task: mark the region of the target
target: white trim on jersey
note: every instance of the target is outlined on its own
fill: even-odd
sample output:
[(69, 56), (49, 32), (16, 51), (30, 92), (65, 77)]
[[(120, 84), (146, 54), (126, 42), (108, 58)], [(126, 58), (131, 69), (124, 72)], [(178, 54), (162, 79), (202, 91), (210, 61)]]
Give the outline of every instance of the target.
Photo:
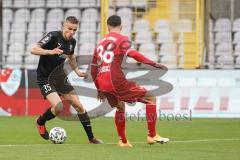
[(130, 48), (132, 49), (130, 49), (126, 51), (126, 54), (128, 57), (128, 53), (133, 50), (136, 50), (134, 49)]

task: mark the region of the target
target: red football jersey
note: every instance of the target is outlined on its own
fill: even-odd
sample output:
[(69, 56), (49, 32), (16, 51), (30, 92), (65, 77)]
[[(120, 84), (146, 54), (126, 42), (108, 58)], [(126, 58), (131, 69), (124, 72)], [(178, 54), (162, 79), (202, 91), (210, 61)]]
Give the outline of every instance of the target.
[(123, 59), (125, 55), (132, 57), (138, 61), (141, 62), (154, 66), (155, 64), (156, 63), (148, 59), (139, 53), (135, 50), (131, 48), (131, 44), (128, 38), (129, 37), (127, 37), (115, 32), (112, 32), (108, 34), (100, 41), (99, 41), (94, 51), (93, 59), (92, 62), (91, 73), (95, 84), (98, 90), (105, 92), (113, 92), (111, 91), (117, 92), (124, 89), (127, 85), (128, 82), (121, 68), (121, 66)]

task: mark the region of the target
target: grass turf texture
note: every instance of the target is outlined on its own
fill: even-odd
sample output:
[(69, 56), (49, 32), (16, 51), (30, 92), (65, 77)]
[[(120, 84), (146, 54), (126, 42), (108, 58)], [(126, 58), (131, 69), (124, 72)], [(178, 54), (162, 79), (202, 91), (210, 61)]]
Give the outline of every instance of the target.
[(97, 159), (106, 160), (155, 160), (159, 159), (163, 160), (193, 160), (191, 159), (203, 160), (240, 159), (240, 119), (192, 119), (192, 121), (158, 121), (157, 125), (159, 133), (163, 136), (170, 137), (171, 143), (162, 145), (161, 144), (147, 145), (146, 142), (146, 123), (142, 121), (127, 121), (127, 134), (128, 138), (133, 145), (133, 148), (121, 148), (116, 145), (118, 138), (114, 126), (114, 122), (112, 118), (101, 118), (93, 120), (92, 123), (95, 135), (106, 143), (102, 145), (91, 145), (87, 143), (87, 138), (81, 126), (80, 122), (72, 122), (62, 121), (56, 118), (48, 123), (47, 126), (48, 130), (56, 126), (62, 127), (66, 130), (68, 138), (64, 144), (56, 145), (42, 139), (40, 137), (37, 132), (35, 125), (35, 117), (0, 117), (0, 160), (54, 160), (58, 159), (65, 160), (99, 160)]

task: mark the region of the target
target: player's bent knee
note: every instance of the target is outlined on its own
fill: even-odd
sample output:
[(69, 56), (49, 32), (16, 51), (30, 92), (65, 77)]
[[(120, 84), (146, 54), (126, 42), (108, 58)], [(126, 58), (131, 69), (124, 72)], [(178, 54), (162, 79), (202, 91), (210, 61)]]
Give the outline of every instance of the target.
[(125, 106), (124, 102), (120, 102), (116, 105), (117, 111), (124, 112), (125, 112)]

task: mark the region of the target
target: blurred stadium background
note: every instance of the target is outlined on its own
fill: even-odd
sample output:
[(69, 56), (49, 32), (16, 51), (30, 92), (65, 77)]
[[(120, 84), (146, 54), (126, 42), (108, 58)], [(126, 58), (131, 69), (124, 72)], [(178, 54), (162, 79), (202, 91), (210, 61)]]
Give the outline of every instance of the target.
[[(2, 39), (0, 57), (1, 75), (0, 108), (12, 115), (35, 115), (41, 113), (49, 104), (42, 97), (36, 83), (36, 75), (35, 73), (38, 62), (39, 56), (31, 55), (30, 50), (31, 46), (38, 41), (46, 33), (53, 30), (60, 30), (65, 16), (74, 15), (80, 19), (80, 25), (75, 37), (77, 42), (75, 53), (80, 64), (84, 56), (91, 56), (96, 43), (107, 31), (105, 23), (108, 16), (116, 14), (122, 17), (123, 33), (131, 39), (133, 47), (137, 49), (143, 54), (157, 62), (161, 62), (171, 69), (166, 76), (166, 80), (172, 83), (175, 89), (168, 95), (162, 97), (158, 107), (175, 112), (192, 109), (199, 109), (201, 115), (195, 115), (198, 117), (209, 115), (215, 117), (217, 115), (231, 117), (240, 117), (240, 110), (237, 106), (240, 102), (236, 95), (239, 95), (239, 91), (240, 43), (240, 13), (237, 8), (240, 7), (240, 1), (236, 0), (101, 0), (3, 0), (1, 5), (2, 20), (1, 31)], [(128, 63), (137, 63), (134, 60), (129, 58)], [(224, 111), (229, 114), (218, 114)]]
[(157, 61), (161, 62), (174, 69), (205, 68), (233, 68), (239, 68), (240, 62), (240, 47), (239, 43), (240, 35), (240, 17), (238, 9), (240, 2), (236, 0), (118, 0), (102, 1), (102, 6), (99, 0), (2, 0), (2, 43), (1, 66), (7, 67), (35, 69), (37, 63), (38, 57), (29, 54), (29, 50), (32, 44), (39, 40), (45, 33), (52, 30), (61, 29), (62, 22), (67, 15), (74, 15), (81, 20), (79, 31), (76, 35), (78, 42), (76, 49), (76, 55), (92, 54), (92, 49), (101, 36), (105, 31), (103, 23), (107, 15), (117, 14), (123, 17), (123, 33), (130, 37), (135, 47), (145, 54)]

